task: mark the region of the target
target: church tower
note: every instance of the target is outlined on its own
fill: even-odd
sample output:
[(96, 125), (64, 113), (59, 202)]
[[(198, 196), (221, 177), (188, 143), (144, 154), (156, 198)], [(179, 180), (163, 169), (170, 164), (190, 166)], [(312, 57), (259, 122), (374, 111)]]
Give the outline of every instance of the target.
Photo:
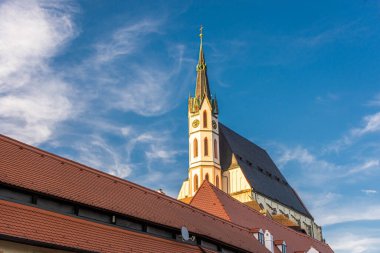
[(188, 180), (184, 182), (178, 198), (185, 198), (194, 196), (196, 192), (204, 180), (207, 180), (218, 188), (222, 188), (222, 176), (220, 164), (219, 145), (218, 112), (217, 100), (211, 96), (207, 75), (207, 67), (203, 50), (203, 29), (201, 26), (200, 33), (200, 46), (198, 63), (196, 67), (197, 76), (196, 81), (195, 93), (193, 97), (190, 96), (188, 102), (188, 118), (189, 140), (189, 161)]

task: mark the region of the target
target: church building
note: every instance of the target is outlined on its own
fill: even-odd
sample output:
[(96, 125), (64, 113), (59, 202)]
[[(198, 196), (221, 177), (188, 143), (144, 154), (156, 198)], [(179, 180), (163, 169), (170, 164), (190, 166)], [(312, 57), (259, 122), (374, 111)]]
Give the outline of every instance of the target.
[(0, 253), (70, 253), (74, 252), (87, 253), (166, 253), (170, 252), (183, 253), (334, 253), (331, 247), (322, 240), (321, 231), (299, 197), (283, 176), (265, 151), (220, 123), (218, 119), (218, 107), (216, 99), (211, 97), (207, 75), (207, 70), (201, 39), (195, 96), (189, 98), (189, 178), (184, 182), (177, 199), (77, 162), (37, 148), (0, 134)]
[(196, 68), (197, 76), (194, 97), (189, 97), (188, 106), (189, 152), (189, 162), (188, 177), (183, 183), (178, 196), (179, 200), (191, 204), (192, 199), (197, 192), (201, 184), (206, 180), (215, 186), (239, 201), (257, 210), (263, 214), (298, 231), (302, 232), (318, 240), (323, 240), (321, 227), (317, 225), (304, 203), (282, 174), (271, 158), (265, 150), (232, 130), (218, 121), (219, 110), (216, 97), (211, 96), (207, 73), (207, 67), (204, 55), (202, 42), (203, 38), (202, 28), (201, 27), (199, 57)]

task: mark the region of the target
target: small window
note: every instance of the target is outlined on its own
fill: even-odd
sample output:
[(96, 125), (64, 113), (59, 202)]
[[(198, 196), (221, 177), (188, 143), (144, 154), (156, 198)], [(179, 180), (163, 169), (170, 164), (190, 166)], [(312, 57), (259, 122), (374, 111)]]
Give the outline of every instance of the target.
[(258, 241), (261, 243), (259, 244), (264, 244), (264, 234), (261, 230), (258, 234)]
[(218, 140), (214, 139), (214, 158), (217, 159), (218, 159), (218, 146), (217, 141)]
[(142, 231), (143, 229), (143, 225), (139, 223), (131, 221), (127, 219), (121, 218), (117, 218), (116, 221), (116, 225), (117, 225), (131, 229)]
[(209, 175), (210, 174), (206, 173), (205, 178), (208, 182), (209, 180)]
[(222, 253), (234, 253), (236, 252), (228, 249), (222, 248)]
[(204, 155), (207, 156), (208, 156), (208, 141), (207, 136), (204, 140)]
[(197, 191), (198, 189), (198, 175), (195, 175), (193, 179), (194, 183), (193, 181), (194, 188), (194, 191)]
[(63, 213), (74, 214), (74, 206), (72, 205), (49, 199), (44, 199), (46, 198), (39, 197), (37, 200), (37, 205), (42, 208), (53, 210)]
[(32, 195), (31, 195), (21, 192), (5, 188), (0, 188), (0, 198), (8, 199), (8, 200), (27, 203), (32, 203)]
[(193, 141), (193, 156), (194, 158), (198, 157), (198, 141), (196, 137)]
[(282, 253), (286, 253), (287, 251), (287, 247), (284, 241), (284, 244), (282, 246)]
[(147, 227), (147, 232), (152, 234), (168, 238), (172, 238), (173, 236), (174, 235), (170, 232), (165, 230), (150, 226)]
[(206, 128), (207, 128), (207, 113), (205, 109), (203, 112), (203, 127)]
[(215, 183), (216, 187), (220, 188), (219, 187), (219, 177), (220, 176), (216, 175), (216, 185)]
[(79, 214), (79, 216), (95, 220), (104, 222), (109, 223), (111, 222), (111, 218), (110, 216), (100, 212), (89, 209), (81, 208), (79, 208), (78, 216)]
[(209, 249), (217, 251), (218, 250), (218, 246), (212, 243), (202, 240), (201, 241), (201, 246)]

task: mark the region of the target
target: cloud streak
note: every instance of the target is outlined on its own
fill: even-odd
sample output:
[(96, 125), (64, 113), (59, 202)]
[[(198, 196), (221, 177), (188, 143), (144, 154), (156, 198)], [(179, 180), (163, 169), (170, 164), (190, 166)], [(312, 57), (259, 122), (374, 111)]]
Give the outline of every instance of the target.
[(57, 54), (76, 34), (72, 18), (74, 7), (67, 2), (54, 3), (39, 1), (5, 1), (0, 4), (0, 129), (2, 133), (16, 137), (31, 144), (37, 144), (48, 140), (52, 135), (57, 124), (71, 117), (74, 113), (72, 109), (73, 105), (69, 95), (72, 91), (70, 86), (58, 75), (50, 65), (50, 62)]
[[(94, 92), (88, 93), (83, 93), (87, 104), (95, 103), (102, 104), (102, 110), (111, 110), (116, 109), (125, 112), (132, 112), (140, 116), (149, 117), (162, 115), (176, 107), (178, 102), (175, 96), (180, 92), (184, 92), (186, 83), (182, 80), (190, 77), (182, 70), (182, 64), (185, 59), (184, 55), (185, 49), (183, 45), (173, 44), (168, 48), (161, 37), (161, 28), (165, 23), (164, 19), (142, 19), (135, 21), (131, 21), (112, 31), (107, 34), (93, 44), (93, 53), (78, 66), (74, 67), (73, 72), (77, 73), (74, 78), (73, 82), (80, 83)], [(152, 38), (156, 38), (160, 43), (161, 51), (150, 51)], [(158, 56), (162, 53), (166, 53), (164, 60)]]
[(380, 132), (380, 112), (379, 112), (372, 114), (368, 115), (363, 118), (363, 123), (361, 127), (357, 127), (350, 130), (349, 130), (347, 134), (343, 135), (343, 137), (325, 147), (324, 152), (339, 152), (343, 149), (347, 148), (355, 142), (360, 138), (367, 135), (376, 133)]

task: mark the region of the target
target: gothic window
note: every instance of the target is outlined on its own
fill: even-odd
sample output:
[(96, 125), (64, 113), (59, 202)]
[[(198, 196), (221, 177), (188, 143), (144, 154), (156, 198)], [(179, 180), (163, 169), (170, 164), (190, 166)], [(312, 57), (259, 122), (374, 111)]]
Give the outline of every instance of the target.
[(220, 188), (219, 187), (219, 177), (217, 174), (216, 179), (216, 185), (215, 183), (216, 187)]
[(218, 159), (218, 154), (217, 141), (218, 140), (214, 139), (214, 158)]
[(206, 128), (207, 128), (207, 113), (205, 109), (203, 112), (203, 127)]
[(208, 156), (208, 141), (207, 136), (204, 140), (204, 155), (207, 156)]
[(210, 174), (206, 173), (205, 178), (208, 182), (209, 180), (209, 175)]
[(194, 187), (194, 191), (197, 191), (198, 189), (198, 175), (195, 175), (193, 180), (194, 182), (193, 181)]
[(194, 158), (198, 157), (198, 142), (196, 138), (193, 140), (193, 156)]

